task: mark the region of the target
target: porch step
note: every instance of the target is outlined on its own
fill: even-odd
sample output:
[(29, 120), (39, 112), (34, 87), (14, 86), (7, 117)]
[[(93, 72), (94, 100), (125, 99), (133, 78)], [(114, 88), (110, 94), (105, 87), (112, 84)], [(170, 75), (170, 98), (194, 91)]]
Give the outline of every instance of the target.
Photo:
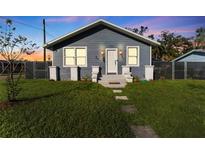
[(104, 86), (104, 87), (113, 88), (124, 88), (126, 85), (127, 84), (126, 81), (125, 77), (122, 75), (103, 75), (98, 82), (100, 84)]
[(104, 80), (109, 80), (114, 81), (121, 80), (125, 80), (125, 79), (124, 75), (104, 75), (99, 79)]

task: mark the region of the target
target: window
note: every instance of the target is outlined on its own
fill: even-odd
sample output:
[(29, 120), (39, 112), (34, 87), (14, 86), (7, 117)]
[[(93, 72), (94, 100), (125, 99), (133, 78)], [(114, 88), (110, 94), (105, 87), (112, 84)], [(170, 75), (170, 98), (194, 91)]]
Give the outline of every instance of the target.
[(85, 47), (67, 47), (69, 48), (64, 48), (64, 66), (68, 66), (66, 67), (73, 66), (77, 66), (86, 67), (87, 65), (87, 48)]
[(127, 47), (127, 65), (135, 66), (139, 66), (139, 47), (138, 46), (136, 47)]

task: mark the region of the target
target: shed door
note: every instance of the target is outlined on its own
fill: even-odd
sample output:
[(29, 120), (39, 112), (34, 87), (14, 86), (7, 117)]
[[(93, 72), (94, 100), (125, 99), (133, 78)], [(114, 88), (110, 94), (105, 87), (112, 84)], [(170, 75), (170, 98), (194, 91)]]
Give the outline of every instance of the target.
[(117, 49), (107, 49), (107, 73), (112, 73), (117, 74), (117, 70), (118, 64), (117, 65), (118, 60), (117, 56), (118, 54), (117, 53)]

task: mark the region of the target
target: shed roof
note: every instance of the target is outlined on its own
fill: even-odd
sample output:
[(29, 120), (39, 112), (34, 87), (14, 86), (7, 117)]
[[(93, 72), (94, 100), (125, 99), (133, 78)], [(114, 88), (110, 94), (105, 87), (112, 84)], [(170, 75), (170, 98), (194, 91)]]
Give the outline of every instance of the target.
[(180, 59), (184, 59), (183, 58), (188, 56), (195, 52), (200, 52), (205, 53), (205, 50), (203, 49), (195, 49), (193, 50), (192, 50), (176, 58), (172, 60), (172, 62), (179, 61)]
[(48, 42), (49, 43), (44, 44), (44, 47), (49, 48), (55, 45), (72, 37), (86, 31), (99, 25), (104, 25), (110, 28), (115, 30), (132, 37), (137, 39), (141, 41), (154, 46), (159, 45), (160, 45), (160, 43), (154, 40), (150, 39), (146, 37), (135, 33), (131, 31), (124, 28), (118, 26), (107, 21), (101, 19), (99, 20), (98, 20), (89, 24), (86, 26), (80, 28), (72, 32), (57, 38), (53, 40)]

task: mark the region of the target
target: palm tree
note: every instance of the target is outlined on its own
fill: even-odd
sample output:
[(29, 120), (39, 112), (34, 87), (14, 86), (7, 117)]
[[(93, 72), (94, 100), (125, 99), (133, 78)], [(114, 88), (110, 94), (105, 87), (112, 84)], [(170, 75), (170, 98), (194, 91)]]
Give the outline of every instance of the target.
[(196, 32), (196, 39), (195, 40), (197, 49), (198, 48), (203, 48), (204, 50), (205, 46), (205, 28), (203, 27), (201, 27), (197, 29)]

